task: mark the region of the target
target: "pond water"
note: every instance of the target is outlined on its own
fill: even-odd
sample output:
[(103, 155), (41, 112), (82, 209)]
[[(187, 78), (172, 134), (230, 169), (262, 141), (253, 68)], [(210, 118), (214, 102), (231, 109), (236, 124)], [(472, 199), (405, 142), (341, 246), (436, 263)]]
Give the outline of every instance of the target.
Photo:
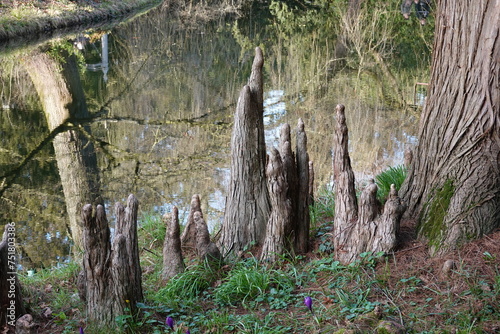
[[(88, 111), (84, 124), (95, 148), (101, 193), (108, 210), (117, 201), (124, 201), (131, 192), (140, 200), (141, 220), (168, 212), (175, 204), (179, 209), (181, 222), (186, 220), (192, 195), (199, 193), (210, 230), (216, 230), (223, 220), (226, 189), (229, 178), (229, 155), (233, 113), (239, 92), (248, 79), (256, 44), (264, 49), (266, 143), (269, 147), (276, 145), (280, 126), (287, 121), (294, 129), (300, 117), (305, 122), (310, 158), (315, 162), (316, 192), (331, 185), (331, 156), (335, 105), (341, 103), (346, 106), (352, 164), (359, 180), (373, 176), (390, 166), (402, 164), (404, 149), (416, 143), (419, 109), (405, 108), (380, 92), (380, 81), (348, 71), (333, 74), (329, 66), (332, 56), (329, 48), (316, 45), (301, 45), (290, 36), (285, 40), (271, 29), (265, 31), (255, 19), (236, 22), (223, 20), (189, 27), (157, 8), (149, 12), (106, 29), (92, 29), (70, 34), (42, 43), (36, 43), (15, 49), (3, 48), (0, 54), (1, 90), (2, 108), (0, 112), (0, 181), (1, 225), (16, 221), (18, 249), (22, 270), (51, 266), (67, 261), (72, 242), (68, 229), (68, 196), (61, 178), (64, 168), (72, 169), (73, 161), (62, 168), (60, 158), (48, 137), (51, 129), (47, 98), (43, 101), (41, 90), (49, 85), (51, 74), (43, 74), (41, 83), (34, 79), (42, 69), (33, 65), (49, 54), (57, 63), (59, 54), (69, 51), (77, 56), (78, 69), (73, 78), (81, 88)], [(409, 84), (403, 95), (410, 102), (413, 98), (413, 86)], [(65, 105), (60, 101), (51, 101), (56, 105)]]

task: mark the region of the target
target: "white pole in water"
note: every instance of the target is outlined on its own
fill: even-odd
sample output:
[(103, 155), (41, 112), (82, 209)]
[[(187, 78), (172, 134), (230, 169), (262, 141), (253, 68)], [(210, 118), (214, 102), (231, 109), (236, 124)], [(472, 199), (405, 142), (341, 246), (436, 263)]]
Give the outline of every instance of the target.
[(101, 56), (101, 66), (104, 76), (103, 78), (106, 83), (108, 78), (107, 75), (109, 69), (108, 56), (108, 35), (107, 33), (101, 36), (101, 42), (102, 51)]

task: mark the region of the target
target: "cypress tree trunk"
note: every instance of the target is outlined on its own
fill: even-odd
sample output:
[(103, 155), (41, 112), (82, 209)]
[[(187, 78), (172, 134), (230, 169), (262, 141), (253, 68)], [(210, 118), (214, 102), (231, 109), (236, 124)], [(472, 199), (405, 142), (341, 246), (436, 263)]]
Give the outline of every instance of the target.
[(136, 303), (143, 301), (141, 270), (139, 259), (137, 236), (137, 218), (138, 202), (134, 195), (130, 195), (127, 201), (127, 208), (118, 203), (115, 207), (117, 219), (115, 233), (112, 247), (110, 240), (110, 232), (104, 208), (102, 205), (98, 205), (94, 214), (92, 204), (86, 204), (82, 210), (82, 218), (84, 227), (83, 240), (84, 251), (83, 266), (83, 279), (85, 283), (85, 293), (87, 305), (87, 315), (90, 321), (95, 322), (101, 326), (108, 326), (113, 327), (117, 316), (130, 313), (134, 314), (137, 310)]
[(309, 161), (309, 188), (308, 186), (309, 194), (309, 204), (310, 206), (314, 205), (314, 186), (315, 176), (314, 169), (314, 165), (313, 161)]
[[(90, 127), (86, 125), (58, 133), (53, 140), (53, 144), (62, 185), (68, 214), (71, 233), (76, 250), (82, 250), (82, 244), (80, 216), (81, 209), (84, 203), (101, 204), (99, 181), (99, 173), (95, 151), (93, 144), (83, 132), (90, 133)], [(54, 131), (61, 125), (71, 120), (75, 123), (78, 119), (90, 118), (82, 85), (79, 76), (75, 56), (66, 56), (63, 61), (58, 62), (46, 54), (37, 54), (25, 58), (24, 64), (33, 82), (41, 101), (50, 131)]]
[(490, 232), (500, 225), (500, 135), (500, 86), (500, 6), (498, 1), (482, 1), (464, 0), (460, 1), (440, 1), (436, 18), (436, 27), (429, 92), (421, 118), (419, 140), (407, 178), (401, 189), (404, 198), (409, 204), (408, 215), (420, 218), (418, 225), (418, 235), (428, 241), (432, 253), (441, 253), (462, 243)]
[(261, 260), (266, 261), (273, 262), (286, 251), (292, 250), (293, 244), (293, 240), (288, 239), (287, 231), (290, 231), (292, 211), (291, 203), (287, 195), (287, 183), (284, 175), (283, 164), (278, 150), (273, 148), (270, 153), (267, 165), (266, 174), (268, 182), (268, 187), (271, 199), (272, 209), (267, 225), (266, 236), (261, 254)]
[(337, 123), (334, 135), (333, 170), (335, 186), (335, 213), (333, 235), (334, 248), (338, 258), (340, 254), (352, 254), (351, 247), (349, 242), (351, 229), (358, 216), (358, 205), (355, 192), (354, 181), (355, 181), (348, 152), (348, 131), (345, 118), (343, 105), (338, 105), (336, 108)]
[(295, 247), (295, 239), (297, 238), (298, 222), (298, 215), (297, 211), (298, 203), (298, 175), (295, 155), (291, 147), (291, 142), (290, 125), (286, 123), (282, 125), (280, 135), (280, 146), (279, 153), (282, 161), (284, 178), (287, 186), (286, 193), (286, 197), (289, 202), (291, 207), (290, 218), (290, 222), (284, 231), (285, 235), (290, 241), (294, 249)]
[(194, 252), (196, 248), (196, 225), (194, 219), (194, 212), (201, 212), (201, 206), (200, 199), (199, 195), (196, 194), (192, 196), (190, 211), (188, 217), (187, 222), (181, 237), (181, 243), (183, 251), (189, 251)]
[(405, 208), (392, 184), (390, 195), (383, 209), (383, 214), (380, 213), (380, 205), (376, 198), (377, 186), (372, 179), (362, 192), (360, 197), (358, 213), (358, 203), (355, 192), (355, 181), (348, 151), (348, 130), (346, 125), (343, 105), (338, 105), (336, 109), (337, 113), (337, 121), (334, 144), (334, 160), (333, 164), (335, 187), (335, 213), (333, 239), (336, 258), (343, 263), (349, 263), (355, 260), (359, 254), (367, 252), (391, 252), (397, 244), (397, 234), (399, 230), (400, 220)]
[(222, 264), (223, 258), (221, 253), (216, 244), (211, 241), (207, 225), (204, 220), (201, 212), (198, 211), (194, 213), (194, 219), (196, 226), (196, 246), (199, 259), (203, 262), (207, 263), (212, 266), (218, 267)]
[(299, 118), (297, 129), (296, 150), (298, 181), (297, 206), (296, 210), (297, 224), (295, 250), (299, 253), (306, 253), (309, 248), (310, 213), (309, 212), (310, 199), (309, 192), (309, 156), (307, 150), (307, 137), (305, 132), (303, 120)]
[(252, 244), (261, 244), (264, 237), (265, 228), (270, 212), (270, 206), (265, 174), (266, 157), (263, 118), (262, 70), (263, 62), (262, 51), (256, 47), (256, 55), (253, 63), (251, 76), (248, 85), (244, 86), (240, 94), (236, 109), (231, 144), (231, 174), (224, 218), (218, 245), (224, 257), (231, 252), (237, 255), (244, 249)]
[(181, 247), (180, 230), (178, 214), (178, 209), (175, 205), (172, 209), (171, 218), (166, 215), (164, 217), (164, 221), (167, 226), (163, 249), (163, 278), (167, 280), (184, 271), (185, 267)]

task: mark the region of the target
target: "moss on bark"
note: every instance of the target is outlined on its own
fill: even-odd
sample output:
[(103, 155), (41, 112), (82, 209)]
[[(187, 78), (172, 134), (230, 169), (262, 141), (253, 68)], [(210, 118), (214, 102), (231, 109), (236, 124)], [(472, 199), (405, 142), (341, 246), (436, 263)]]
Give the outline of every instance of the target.
[(432, 252), (437, 252), (442, 245), (442, 241), (444, 237), (444, 233), (446, 230), (445, 218), (447, 214), (451, 199), (455, 192), (455, 187), (452, 179), (447, 179), (441, 188), (436, 189), (430, 197), (428, 201), (425, 205), (424, 212), (419, 222), (418, 231), (419, 236), (425, 238), (428, 242)]

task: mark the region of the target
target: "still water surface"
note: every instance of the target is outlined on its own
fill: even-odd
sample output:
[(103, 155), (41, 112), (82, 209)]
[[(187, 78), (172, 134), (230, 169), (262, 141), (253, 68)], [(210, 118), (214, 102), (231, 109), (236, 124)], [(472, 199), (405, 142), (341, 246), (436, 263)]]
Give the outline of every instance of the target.
[[(223, 220), (226, 189), (229, 177), (229, 148), (233, 114), (239, 92), (248, 79), (255, 46), (260, 44), (265, 54), (265, 110), (266, 142), (269, 147), (276, 145), (280, 126), (287, 121), (294, 129), (300, 117), (305, 121), (310, 158), (315, 162), (316, 192), (331, 185), (331, 151), (335, 104), (345, 104), (349, 130), (352, 165), (359, 180), (375, 175), (387, 167), (402, 164), (404, 149), (415, 144), (419, 110), (398, 107), (378, 95), (379, 82), (348, 73), (332, 75), (324, 65), (329, 63), (331, 56), (327, 50), (304, 46), (302, 51), (285, 46), (275, 47), (281, 39), (269, 32), (263, 37), (263, 28), (256, 22), (219, 21), (197, 26), (185, 26), (158, 8), (106, 30), (94, 29), (68, 35), (40, 45), (29, 45), (17, 50), (4, 49), (0, 55), (2, 108), (1, 112), (0, 175), (4, 175), (15, 169), (50, 134), (42, 104), (32, 81), (34, 68), (27, 69), (25, 58), (47, 53), (52, 55), (70, 49), (78, 55), (80, 66), (78, 76), (91, 117), (88, 121), (97, 156), (101, 187), (106, 206), (111, 209), (115, 201), (124, 201), (131, 192), (140, 200), (141, 219), (169, 212), (173, 204), (179, 208), (181, 222), (186, 219), (192, 194), (200, 194), (203, 211), (212, 230), (216, 230)], [(17, 173), (17, 179), (2, 192), (1, 225), (14, 221), (18, 227), (17, 238), (23, 269), (52, 265), (67, 261), (72, 242), (67, 227), (66, 201), (53, 148), (50, 141), (39, 149)], [(413, 97), (408, 89), (408, 102)]]

